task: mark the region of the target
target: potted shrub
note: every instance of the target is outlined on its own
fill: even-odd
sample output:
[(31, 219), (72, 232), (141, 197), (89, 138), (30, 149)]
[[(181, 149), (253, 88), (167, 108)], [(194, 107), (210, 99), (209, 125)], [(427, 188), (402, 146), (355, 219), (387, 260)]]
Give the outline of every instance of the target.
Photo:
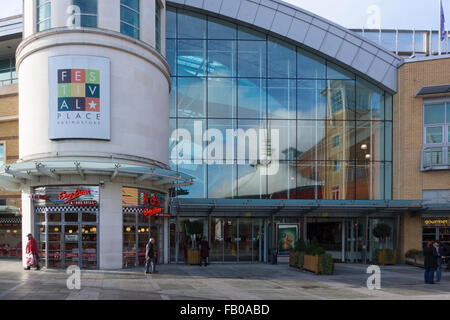
[(420, 251), (416, 249), (411, 249), (407, 251), (405, 255), (405, 260), (406, 264), (408, 264), (416, 266), (416, 261), (419, 256), (421, 252), (422, 251)]
[(289, 265), (295, 267), (293, 266), (297, 266), (298, 256), (297, 252), (301, 252), (305, 250), (306, 246), (303, 240), (301, 239), (295, 243), (294, 250), (293, 248), (290, 252), (289, 261)]
[(321, 256), (320, 254), (319, 265), (319, 273), (321, 274), (328, 275), (332, 275), (334, 272), (334, 264), (333, 259), (331, 254), (322, 254)]
[(396, 264), (396, 250), (392, 250), (384, 248), (386, 240), (391, 234), (391, 228), (388, 224), (384, 223), (378, 223), (373, 230), (373, 235), (379, 239), (382, 248), (379, 250), (375, 250), (375, 260), (378, 264), (382, 265), (391, 264)]

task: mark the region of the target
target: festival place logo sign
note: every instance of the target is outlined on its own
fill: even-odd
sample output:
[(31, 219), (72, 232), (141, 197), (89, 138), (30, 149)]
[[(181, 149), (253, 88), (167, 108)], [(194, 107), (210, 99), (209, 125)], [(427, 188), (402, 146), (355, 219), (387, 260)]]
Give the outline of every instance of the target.
[(110, 140), (110, 62), (108, 58), (88, 56), (58, 56), (49, 58), (50, 103), (49, 138), (53, 140), (60, 139), (89, 139)]

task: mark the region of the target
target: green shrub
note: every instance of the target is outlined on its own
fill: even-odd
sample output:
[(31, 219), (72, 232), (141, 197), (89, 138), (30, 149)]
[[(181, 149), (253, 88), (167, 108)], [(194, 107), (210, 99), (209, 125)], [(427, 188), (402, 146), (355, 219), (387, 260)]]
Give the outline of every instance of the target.
[(301, 239), (297, 241), (295, 245), (295, 249), (294, 247), (295, 252), (302, 252), (306, 251), (307, 247), (304, 241), (302, 240), (304, 239)]
[(325, 254), (325, 250), (321, 247), (314, 247), (316, 248), (312, 248), (312, 255), (320, 255), (318, 256)]
[(387, 263), (392, 263), (396, 262), (394, 260), (394, 251), (389, 249), (385, 249), (387, 250), (383, 250), (385, 251), (384, 262)]
[(297, 252), (296, 251), (295, 258), (295, 265), (299, 268), (303, 268), (304, 264), (304, 260), (305, 252), (299, 252), (301, 251)]
[(333, 259), (331, 254), (321, 254), (319, 260), (319, 273), (321, 274), (328, 275), (332, 275), (334, 272), (334, 264)]
[(412, 249), (408, 251), (407, 251), (405, 255), (408, 258), (417, 258), (421, 253), (422, 252), (416, 249)]

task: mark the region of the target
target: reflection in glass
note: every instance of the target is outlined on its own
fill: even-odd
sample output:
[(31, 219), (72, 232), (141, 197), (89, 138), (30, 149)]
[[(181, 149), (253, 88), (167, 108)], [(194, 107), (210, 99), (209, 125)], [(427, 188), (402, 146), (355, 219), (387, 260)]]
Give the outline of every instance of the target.
[(235, 24), (212, 17), (208, 17), (208, 35), (209, 39), (237, 39), (237, 28)]
[(177, 98), (178, 106), (178, 116), (180, 117), (199, 118), (206, 117), (206, 79), (202, 78), (178, 78), (178, 94)]
[(266, 99), (265, 80), (261, 79), (244, 79), (240, 78), (242, 79), (238, 79), (238, 118), (261, 118), (265, 117), (266, 113)]
[(177, 74), (180, 76), (192, 76), (199, 77), (205, 75), (206, 63), (206, 42), (203, 40), (178, 40)]
[(297, 84), (298, 84), (298, 119), (321, 119), (326, 117), (327, 110), (327, 82), (324, 80), (299, 80)]
[(232, 40), (208, 40), (208, 73), (210, 77), (232, 77), (236, 76), (237, 59), (236, 58), (237, 42)]
[(208, 116), (211, 118), (236, 118), (237, 109), (236, 106), (236, 80), (232, 78), (210, 78), (208, 81)]
[(356, 200), (367, 200), (384, 199), (384, 162), (373, 162), (369, 163), (365, 162), (357, 162), (355, 168)]
[(266, 41), (239, 41), (238, 46), (238, 63), (239, 77), (249, 77), (262, 78), (266, 76)]
[(324, 121), (305, 120), (297, 121), (297, 149), (299, 153), (298, 160), (300, 161), (326, 159), (325, 146), (326, 129)]
[(214, 199), (232, 199), (236, 197), (237, 191), (237, 181), (236, 176), (237, 174), (235, 165), (229, 165), (224, 164), (220, 165), (208, 165), (208, 197)]
[(238, 251), (237, 253), (238, 248), (237, 229), (237, 218), (228, 218), (224, 220), (223, 236), (224, 238), (224, 261), (229, 262), (237, 262), (238, 256)]
[(296, 119), (296, 84), (295, 80), (269, 79), (267, 88), (268, 100), (268, 118), (285, 119)]
[(355, 75), (347, 70), (335, 64), (328, 61), (327, 62), (327, 79), (342, 80), (353, 80), (355, 79)]
[(338, 120), (349, 120), (354, 119), (355, 115), (354, 113), (355, 109), (355, 81), (351, 80), (328, 80), (328, 90), (327, 94), (328, 104), (328, 111), (329, 117)]
[(189, 11), (178, 9), (178, 25), (177, 29), (178, 33), (178, 38), (185, 38), (206, 39), (206, 20), (204, 15)]
[(185, 186), (177, 189), (177, 193), (178, 197), (197, 198), (207, 198), (206, 179), (207, 164), (178, 164), (178, 170), (191, 176), (195, 178), (195, 184), (191, 186)]
[(268, 175), (268, 198), (273, 199), (290, 199), (291, 192), (295, 193), (297, 176), (298, 172), (295, 167), (293, 162), (283, 161), (278, 163), (278, 169), (274, 175)]
[(326, 79), (326, 71), (325, 60), (313, 54), (302, 49), (298, 48), (298, 53), (297, 57), (298, 61), (298, 78), (309, 79)]
[(238, 193), (237, 197), (243, 199), (259, 199), (263, 197), (267, 194), (267, 176), (261, 174), (261, 166), (257, 164), (252, 165), (238, 165)]
[(385, 148), (385, 137), (384, 122), (374, 121), (362, 122), (358, 121), (357, 124), (356, 151), (356, 161), (385, 161), (385, 156), (384, 152)]
[(286, 42), (278, 40), (275, 38), (270, 37), (268, 43), (268, 78), (296, 78), (296, 51), (295, 46), (287, 44)]
[(444, 122), (445, 118), (445, 105), (443, 104), (435, 104), (433, 105), (425, 105), (424, 108), (424, 124), (439, 124)]
[(356, 118), (359, 120), (384, 120), (384, 97), (383, 90), (380, 89), (366, 81), (360, 78), (357, 78), (356, 87)]

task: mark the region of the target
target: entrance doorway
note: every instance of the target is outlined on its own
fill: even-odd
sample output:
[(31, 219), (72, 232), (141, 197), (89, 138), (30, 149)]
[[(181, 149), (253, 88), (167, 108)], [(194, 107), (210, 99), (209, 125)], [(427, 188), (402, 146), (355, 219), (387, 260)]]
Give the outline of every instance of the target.
[(42, 264), (45, 264), (49, 268), (67, 268), (68, 266), (75, 265), (85, 269), (98, 269), (98, 243), (97, 239), (98, 229), (98, 208), (94, 208), (90, 209), (78, 207), (65, 207), (63, 212), (61, 208), (55, 207), (53, 208), (40, 208), (36, 209), (36, 239), (38, 243), (38, 247), (41, 253)]

